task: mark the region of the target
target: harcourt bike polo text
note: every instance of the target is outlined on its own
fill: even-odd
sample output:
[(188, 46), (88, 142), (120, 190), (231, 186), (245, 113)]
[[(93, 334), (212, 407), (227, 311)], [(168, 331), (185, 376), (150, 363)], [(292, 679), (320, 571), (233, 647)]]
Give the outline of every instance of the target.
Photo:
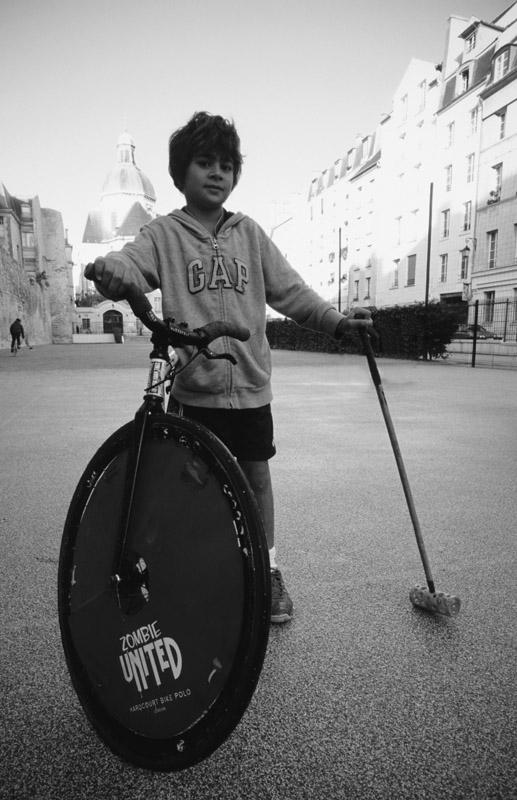
[(178, 679), (182, 670), (182, 656), (178, 644), (170, 637), (162, 636), (157, 620), (150, 624), (143, 626), (132, 632), (120, 637), (122, 653), (119, 657), (124, 679), (129, 683), (134, 681), (136, 689), (141, 693), (149, 688), (149, 683), (153, 687), (161, 686), (163, 677), (169, 669), (174, 679)]

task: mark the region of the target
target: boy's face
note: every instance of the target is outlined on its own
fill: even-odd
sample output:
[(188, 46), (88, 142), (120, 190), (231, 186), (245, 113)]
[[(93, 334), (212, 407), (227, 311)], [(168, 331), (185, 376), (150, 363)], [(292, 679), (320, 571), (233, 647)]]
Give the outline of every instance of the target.
[(189, 205), (204, 211), (215, 210), (222, 207), (233, 189), (233, 162), (216, 154), (198, 154), (193, 157), (186, 171), (183, 193)]

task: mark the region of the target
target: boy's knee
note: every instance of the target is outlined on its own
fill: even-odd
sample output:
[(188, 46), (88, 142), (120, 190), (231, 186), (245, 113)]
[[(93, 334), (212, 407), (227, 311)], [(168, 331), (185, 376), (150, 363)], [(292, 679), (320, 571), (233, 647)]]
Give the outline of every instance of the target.
[(268, 461), (264, 462), (241, 462), (241, 466), (254, 491), (258, 493), (263, 493), (269, 490), (271, 486), (271, 479)]

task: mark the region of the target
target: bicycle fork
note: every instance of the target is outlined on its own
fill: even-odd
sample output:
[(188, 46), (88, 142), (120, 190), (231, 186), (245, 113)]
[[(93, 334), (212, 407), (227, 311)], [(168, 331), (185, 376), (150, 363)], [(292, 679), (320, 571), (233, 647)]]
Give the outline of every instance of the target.
[(152, 361), (149, 372), (149, 380), (144, 396), (144, 402), (135, 415), (133, 445), (130, 452), (126, 469), (123, 509), (120, 531), (120, 538), (111, 579), (119, 607), (125, 615), (135, 614), (142, 609), (149, 600), (149, 572), (144, 558), (128, 546), (129, 536), (133, 515), (135, 497), (143, 451), (150, 417), (163, 412), (165, 395), (165, 385), (169, 372), (178, 360), (178, 355), (174, 352), (172, 361), (157, 354), (152, 356)]

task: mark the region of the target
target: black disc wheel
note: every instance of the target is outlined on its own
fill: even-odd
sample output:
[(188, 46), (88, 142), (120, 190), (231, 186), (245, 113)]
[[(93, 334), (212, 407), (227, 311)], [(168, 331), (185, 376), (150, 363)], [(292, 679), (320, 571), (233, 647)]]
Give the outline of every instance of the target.
[(141, 445), (136, 479), (132, 485), (135, 459), (135, 422), (123, 426), (102, 445), (87, 467), (75, 491), (66, 520), (61, 547), (58, 580), (58, 604), (62, 642), (72, 682), (89, 721), (111, 750), (131, 764), (157, 770), (179, 770), (190, 766), (211, 754), (233, 731), (248, 706), (258, 680), (267, 645), (271, 604), (268, 550), (255, 499), (240, 468), (227, 448), (203, 426), (184, 418), (163, 414), (149, 418)]

